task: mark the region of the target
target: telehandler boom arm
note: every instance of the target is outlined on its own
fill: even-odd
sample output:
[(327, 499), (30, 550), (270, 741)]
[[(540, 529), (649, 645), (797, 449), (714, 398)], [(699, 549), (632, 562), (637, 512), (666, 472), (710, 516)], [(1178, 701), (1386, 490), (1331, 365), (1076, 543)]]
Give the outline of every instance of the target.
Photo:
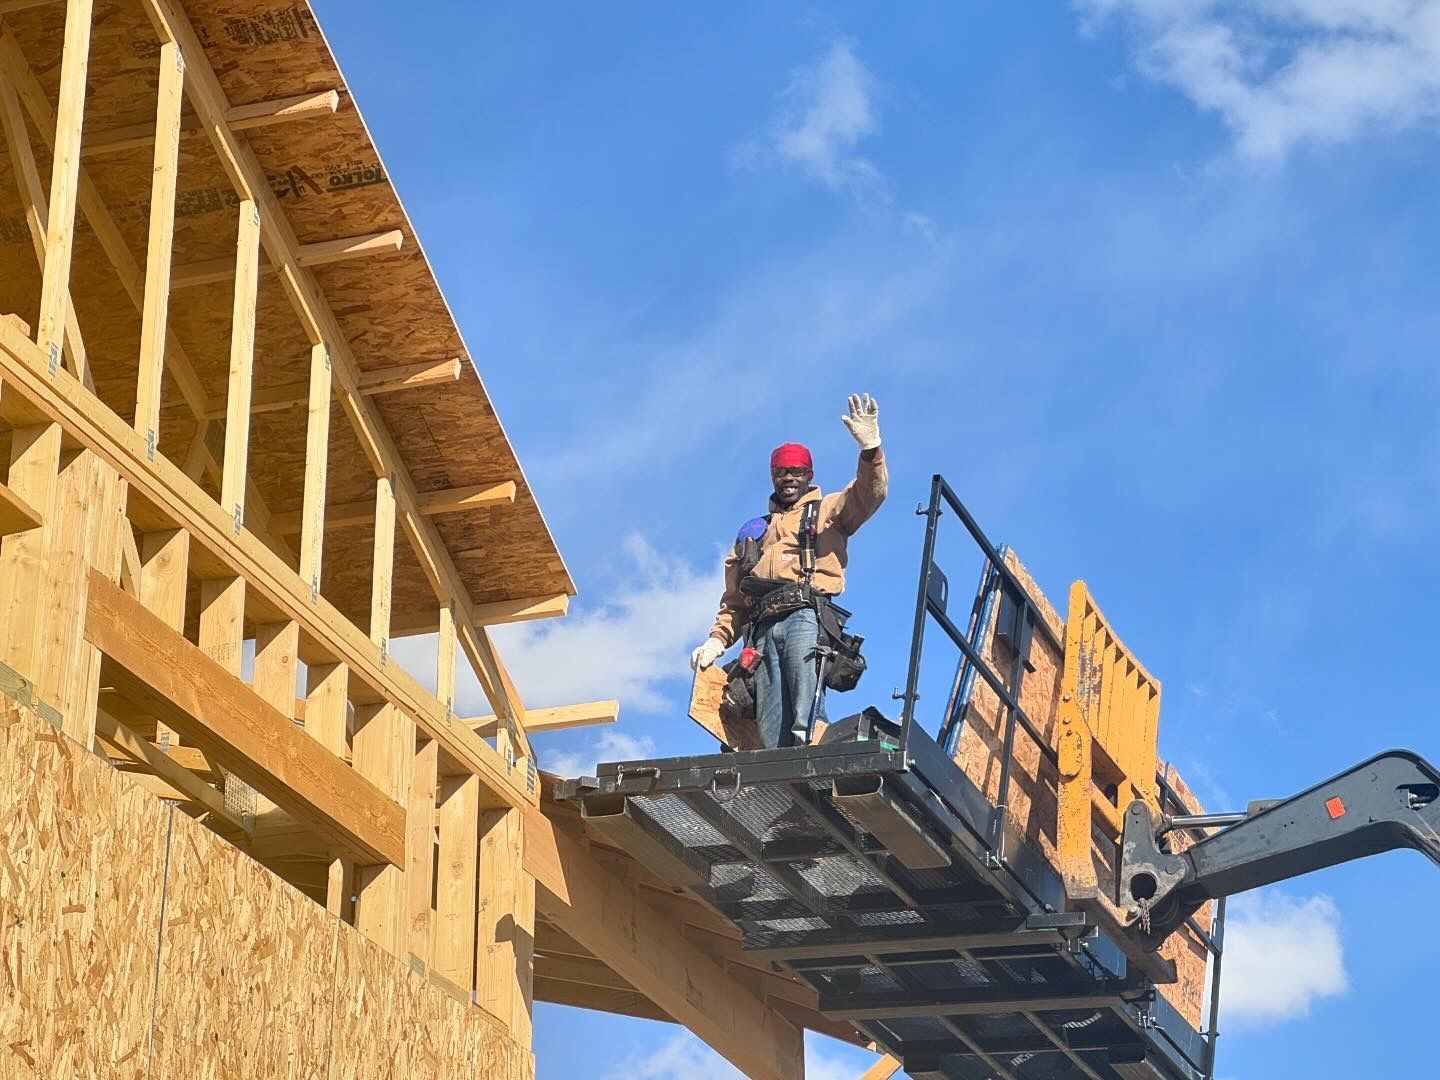
[(1414, 752), (1396, 750), (1379, 754), (1289, 799), (1257, 805), (1233, 823), (1178, 854), (1165, 851), (1163, 836), (1177, 825), (1164, 817), (1157, 823), (1148, 804), (1138, 799), (1128, 805), (1124, 819), (1118, 901), (1133, 921), (1132, 932), (1148, 949), (1154, 949), (1208, 900), (1217, 899), (1388, 850), (1407, 847), (1418, 850), (1440, 865), (1440, 772)]

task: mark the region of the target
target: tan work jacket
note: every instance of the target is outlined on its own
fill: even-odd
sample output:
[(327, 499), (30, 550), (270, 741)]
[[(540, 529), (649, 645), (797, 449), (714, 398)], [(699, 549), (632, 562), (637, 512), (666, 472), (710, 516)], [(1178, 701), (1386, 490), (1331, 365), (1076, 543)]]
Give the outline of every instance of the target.
[[(799, 530), (805, 504), (819, 501), (820, 507), (817, 522), (816, 563), (812, 581), (815, 589), (835, 596), (843, 591), (848, 555), (848, 539), (878, 510), (887, 493), (888, 473), (882, 453), (869, 461), (861, 454), (855, 479), (841, 492), (824, 496), (818, 487), (812, 487), (789, 509), (778, 508), (772, 496), (769, 506), (770, 520), (761, 542), (762, 555), (750, 576), (785, 581), (801, 581)], [(749, 621), (749, 600), (740, 590), (741, 574), (737, 554), (732, 550), (724, 565), (725, 587), (710, 635), (729, 646), (739, 639)]]

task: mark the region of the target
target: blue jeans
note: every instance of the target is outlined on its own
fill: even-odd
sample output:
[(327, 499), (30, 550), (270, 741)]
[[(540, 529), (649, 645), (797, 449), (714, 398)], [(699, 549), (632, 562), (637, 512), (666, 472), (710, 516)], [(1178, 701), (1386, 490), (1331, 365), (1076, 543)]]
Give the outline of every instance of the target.
[[(756, 673), (757, 722), (762, 748), (807, 744), (818, 679), (818, 659), (816, 650), (819, 634), (817, 618), (813, 609), (803, 608), (764, 623), (756, 633), (754, 644), (761, 657)], [(822, 685), (817, 718), (824, 719), (824, 689)]]

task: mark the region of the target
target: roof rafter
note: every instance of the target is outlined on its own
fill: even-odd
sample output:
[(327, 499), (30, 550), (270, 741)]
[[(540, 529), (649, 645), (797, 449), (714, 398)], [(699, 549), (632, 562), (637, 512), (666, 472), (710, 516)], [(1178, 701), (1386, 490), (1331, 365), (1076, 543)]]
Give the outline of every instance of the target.
[(376, 476), (393, 476), (397, 518), (440, 604), (453, 601), (458, 639), (496, 713), (501, 717), (518, 756), (531, 756), (524, 728), (524, 708), (485, 630), (474, 622), (469, 594), (435, 526), (418, 510), (419, 496), (395, 443), (376, 410), (359, 386), (360, 370), (338, 320), (311, 273), (300, 264), (297, 252), (301, 246), (249, 143), (226, 123), (229, 102), (191, 23), (171, 0), (143, 0), (143, 5), (161, 40), (177, 42), (191, 67), (186, 89), (228, 176), (242, 198), (256, 200), (262, 216), (262, 241), (313, 344), (329, 347), (343, 407)]

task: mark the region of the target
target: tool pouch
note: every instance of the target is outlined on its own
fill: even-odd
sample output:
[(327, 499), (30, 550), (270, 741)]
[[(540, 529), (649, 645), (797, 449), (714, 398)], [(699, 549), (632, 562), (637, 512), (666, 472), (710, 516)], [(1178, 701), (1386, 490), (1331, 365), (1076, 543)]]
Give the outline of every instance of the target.
[(755, 686), (755, 670), (760, 658), (753, 648), (746, 647), (738, 658), (726, 666), (727, 681), (721, 697), (719, 712), (722, 723), (727, 727), (753, 721), (757, 720), (757, 700)]
[(861, 636), (842, 633), (831, 641), (832, 654), (826, 667), (824, 680), (827, 688), (839, 692), (853, 690), (866, 670), (866, 662), (860, 651), (863, 640)]

